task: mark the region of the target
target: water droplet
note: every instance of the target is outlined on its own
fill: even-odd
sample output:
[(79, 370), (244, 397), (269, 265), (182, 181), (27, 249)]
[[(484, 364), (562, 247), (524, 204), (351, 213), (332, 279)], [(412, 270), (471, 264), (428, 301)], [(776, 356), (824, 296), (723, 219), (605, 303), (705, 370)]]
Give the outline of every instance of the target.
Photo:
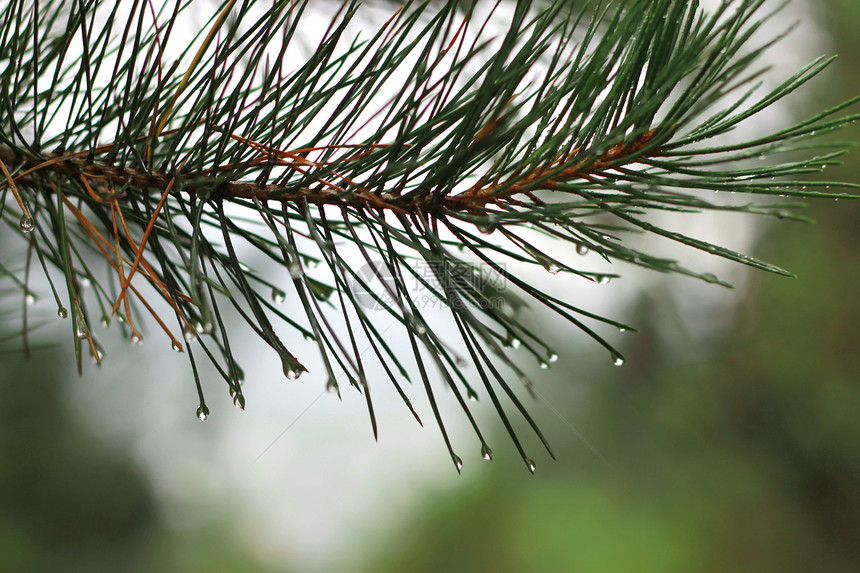
[(583, 256), (588, 254), (589, 252), (589, 247), (582, 243), (578, 243), (576, 247), (576, 250), (577, 254)]
[(116, 315), (119, 323), (124, 324), (126, 321), (125, 316), (121, 313), (117, 313)]
[(487, 461), (492, 461), (492, 450), (485, 444), (483, 444), (481, 450), (481, 454), (483, 459)]
[(202, 332), (207, 334), (211, 334), (214, 330), (214, 324), (210, 321), (206, 321), (202, 326)]
[(474, 390), (468, 387), (467, 392), (467, 398), (471, 401), (475, 402), (478, 401), (478, 396)]
[(549, 364), (548, 363), (544, 361), (540, 361), (539, 363), (539, 367), (542, 369), (547, 369), (549, 368)]
[(91, 282), (89, 278), (85, 276), (83, 276), (79, 278), (79, 283), (82, 288), (88, 288), (91, 284)]
[(554, 275), (558, 273), (561, 269), (560, 268), (557, 264), (553, 263), (549, 263), (549, 264), (544, 265), (544, 267), (549, 273)]
[(61, 306), (62, 307), (58, 307), (57, 314), (59, 318), (64, 319), (68, 317), (68, 312), (66, 308)]
[(510, 338), (510, 346), (515, 349), (518, 349), (521, 345), (521, 340), (515, 337)]
[(209, 408), (205, 405), (200, 405), (196, 411), (196, 415), (199, 420), (204, 421), (209, 417)]
[(300, 375), (300, 371), (290, 368), (285, 371), (285, 374), (287, 378), (293, 380), (297, 379)]
[(476, 227), (480, 233), (485, 234), (491, 234), (497, 229), (498, 225), (498, 217), (494, 215), (488, 215), (483, 221), (476, 223)]
[(171, 346), (174, 352), (180, 353), (183, 352), (183, 347), (181, 343), (177, 341), (173, 341)]
[(414, 316), (411, 312), (405, 310), (404, 314), (404, 318), (406, 322), (408, 327), (410, 327), (413, 332), (420, 336), (426, 334), (426, 328), (418, 318)]
[(229, 394), (231, 398), (231, 399), (235, 399), (238, 393), (236, 389), (231, 385), (229, 388)]
[(237, 393), (233, 398), (233, 402), (234, 406), (241, 410), (245, 410), (245, 400), (243, 395)]
[(304, 262), (306, 266), (312, 269), (314, 269), (318, 267), (320, 263), (320, 261), (315, 259), (309, 258), (305, 258)]
[(330, 378), (326, 384), (326, 391), (340, 395), (338, 382), (334, 378)]
[(83, 324), (79, 321), (75, 327), (75, 335), (78, 339), (82, 340), (87, 338), (88, 334)]
[(621, 366), (623, 365), (625, 361), (623, 357), (617, 354), (613, 354), (612, 357), (613, 361), (613, 365), (617, 366)]
[(306, 332), (304, 335), (304, 339), (307, 341), (314, 341), (315, 339), (314, 335), (309, 332)]
[(195, 339), (198, 335), (197, 330), (193, 327), (189, 325), (184, 329), (183, 334), (184, 339), (189, 342)]
[(34, 304), (37, 300), (37, 297), (33, 294), (28, 292), (25, 296), (25, 301), (26, 305), (30, 306)]
[(91, 361), (95, 364), (99, 364), (104, 357), (104, 351), (102, 347), (98, 343), (94, 343), (94, 345), (90, 348), (91, 354)]
[(288, 269), (289, 273), (293, 279), (298, 279), (302, 277), (303, 272), (301, 266), (298, 261), (294, 261), (289, 264)]
[(461, 368), (468, 366), (467, 362), (463, 357), (457, 356), (455, 361), (457, 366)]
[(22, 232), (27, 233), (32, 232), (35, 228), (35, 223), (28, 215), (24, 215), (20, 220), (20, 228)]
[(273, 288), (271, 295), (273, 301), (277, 304), (281, 304), (285, 301), (286, 297), (286, 293), (277, 288)]
[(532, 474), (534, 474), (536, 469), (536, 465), (534, 461), (532, 459), (526, 458), (526, 463), (529, 470)]
[(454, 461), (456, 468), (459, 474), (461, 472), (463, 465), (462, 459), (458, 456), (456, 454), (452, 454), (452, 460)]
[(558, 354), (553, 351), (548, 351), (547, 354), (547, 360), (552, 363), (557, 362), (559, 357)]
[(612, 278), (606, 275), (595, 275), (594, 278), (597, 283), (603, 285), (609, 283), (611, 279)]
[(131, 340), (132, 344), (138, 346), (142, 345), (143, 341), (143, 337), (138, 332), (134, 332), (131, 336)]
[(103, 315), (100, 322), (101, 322), (102, 327), (106, 328), (110, 326), (110, 318), (107, 314)]

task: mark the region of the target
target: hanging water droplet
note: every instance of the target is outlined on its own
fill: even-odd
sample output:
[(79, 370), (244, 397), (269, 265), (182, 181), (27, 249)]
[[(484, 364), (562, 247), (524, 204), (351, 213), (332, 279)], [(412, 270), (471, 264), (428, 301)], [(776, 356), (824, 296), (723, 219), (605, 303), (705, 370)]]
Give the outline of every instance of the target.
[(35, 228), (35, 224), (33, 220), (27, 215), (23, 215), (20, 221), (20, 228), (22, 232), (27, 233), (32, 232)]
[(80, 320), (75, 327), (75, 335), (78, 339), (82, 340), (87, 338), (87, 332)]
[(25, 302), (27, 306), (31, 306), (37, 301), (37, 297), (33, 294), (28, 292), (25, 296)]
[(64, 319), (68, 317), (68, 312), (66, 308), (61, 306), (59, 308), (58, 306), (57, 314), (59, 318)]
[(613, 360), (613, 365), (617, 366), (621, 366), (625, 363), (624, 358), (617, 354), (613, 354), (612, 356)]
[(125, 316), (121, 313), (117, 313), (116, 315), (119, 323), (124, 324), (126, 321)]
[(553, 351), (548, 351), (547, 354), (547, 360), (552, 363), (557, 362), (559, 357), (558, 354)]
[(456, 468), (459, 474), (461, 472), (463, 465), (462, 459), (458, 456), (456, 454), (452, 454), (452, 458), (455, 464)]
[(184, 328), (183, 335), (184, 339), (189, 342), (195, 339), (198, 335), (197, 329), (189, 325)]
[(494, 215), (488, 215), (483, 221), (476, 223), (476, 227), (480, 233), (485, 234), (491, 234), (497, 229), (498, 225), (498, 217)]
[(281, 304), (285, 301), (286, 297), (286, 293), (279, 289), (273, 287), (271, 295), (273, 301), (277, 304)]
[(534, 474), (536, 469), (536, 465), (534, 461), (532, 459), (526, 458), (526, 463), (529, 470), (532, 474)]
[(326, 391), (340, 395), (338, 382), (334, 378), (330, 378), (326, 384)]
[(100, 322), (103, 327), (106, 328), (110, 326), (110, 320), (109, 316), (105, 314), (106, 315), (103, 315)]
[(207, 334), (211, 334), (214, 330), (214, 324), (210, 321), (206, 321), (202, 326), (202, 332)]
[(492, 461), (492, 450), (485, 444), (482, 445), (481, 454), (483, 459), (487, 461)]
[(475, 391), (471, 388), (467, 388), (467, 397), (470, 401), (474, 402), (478, 401), (478, 396)]
[(304, 335), (304, 339), (307, 341), (314, 341), (315, 339), (314, 335), (309, 332), (306, 332)]
[(602, 285), (605, 284), (609, 283), (611, 279), (612, 278), (606, 275), (596, 275), (595, 274), (594, 279), (597, 283)]
[(286, 378), (293, 380), (297, 379), (300, 375), (301, 373), (300, 371), (290, 368), (285, 371)]
[(80, 278), (79, 276), (79, 283), (82, 288), (88, 288), (91, 284), (91, 282), (89, 278), (85, 276), (81, 276)]
[(293, 279), (298, 279), (302, 277), (303, 272), (301, 266), (297, 260), (292, 262), (288, 266), (288, 271)]
[(132, 344), (138, 346), (142, 345), (143, 341), (143, 337), (137, 332), (135, 332), (131, 335), (131, 339)]
[(553, 263), (548, 263), (550, 264), (545, 264), (544, 267), (549, 273), (554, 275), (558, 273), (561, 269), (560, 268), (557, 264)]
[(547, 369), (549, 368), (549, 364), (545, 361), (540, 361), (539, 363), (539, 367), (542, 369)]
[(245, 410), (245, 400), (243, 395), (241, 394), (236, 394), (233, 398), (233, 403), (235, 407), (241, 410)]
[(90, 348), (91, 354), (91, 361), (95, 364), (99, 364), (104, 357), (104, 351), (102, 347), (98, 343), (94, 343), (94, 345)]
[(229, 394), (231, 398), (231, 399), (235, 399), (238, 393), (236, 389), (232, 386), (230, 386), (229, 389)]
[(181, 343), (177, 341), (173, 341), (171, 346), (174, 352), (180, 353), (183, 352), (183, 347)]
[(200, 405), (196, 411), (196, 415), (199, 420), (204, 421), (209, 417), (209, 408), (205, 405)]
[(589, 252), (589, 247), (587, 246), (583, 243), (578, 243), (576, 247), (576, 250), (577, 254), (583, 256), (588, 254)]

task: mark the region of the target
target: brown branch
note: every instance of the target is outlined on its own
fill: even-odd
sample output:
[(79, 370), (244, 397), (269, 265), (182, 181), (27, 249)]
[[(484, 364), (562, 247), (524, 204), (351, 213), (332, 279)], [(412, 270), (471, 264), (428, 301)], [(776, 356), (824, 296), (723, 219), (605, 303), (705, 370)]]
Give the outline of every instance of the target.
[[(35, 179), (39, 172), (102, 183), (108, 188), (155, 189), (162, 193), (203, 193), (227, 199), (249, 199), (322, 205), (389, 210), (401, 214), (409, 214), (419, 209), (480, 214), (485, 212), (488, 206), (509, 201), (514, 195), (523, 194), (536, 201), (532, 191), (557, 189), (569, 182), (583, 179), (627, 162), (650, 143), (656, 134), (653, 129), (628, 142), (619, 142), (598, 158), (588, 157), (578, 158), (579, 147), (563, 157), (558, 157), (547, 167), (527, 173), (516, 172), (503, 181), (496, 180), (490, 183), (484, 179), (468, 190), (432, 203), (425, 194), (406, 200), (387, 193), (377, 193), (365, 188), (342, 175), (343, 184), (320, 180), (316, 188), (237, 181), (217, 181), (217, 170), (210, 169), (203, 174), (184, 172), (169, 173), (112, 165), (102, 161), (89, 159), (85, 153), (57, 154), (36, 159), (21, 155), (6, 147), (0, 145), (0, 161), (23, 171), (12, 179), (21, 183)], [(222, 168), (233, 170), (239, 167), (259, 167), (269, 162), (306, 173), (306, 168), (323, 166), (309, 161), (297, 160), (303, 150), (286, 152), (268, 149), (249, 141), (249, 147), (264, 155), (243, 163)], [(114, 146), (102, 146), (99, 150), (106, 151)]]

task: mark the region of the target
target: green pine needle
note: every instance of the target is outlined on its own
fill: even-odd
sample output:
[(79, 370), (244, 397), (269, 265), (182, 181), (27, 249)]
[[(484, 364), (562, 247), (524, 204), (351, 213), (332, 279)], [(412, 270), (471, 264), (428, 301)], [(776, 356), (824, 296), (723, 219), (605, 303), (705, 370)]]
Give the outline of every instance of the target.
[[(304, 374), (309, 357), (294, 354), (296, 335), (315, 342), (325, 371), (310, 373), (339, 395), (342, 380), (364, 394), (374, 434), (378, 432), (368, 368), (378, 364), (418, 422), (410, 381), (419, 379), (458, 472), (463, 462), (454, 451), (436, 395), (445, 383), (477, 434), (484, 459), (493, 456), (472, 414), (470, 401), (487, 395), (530, 471), (535, 471), (511, 416), (521, 416), (551, 453), (547, 442), (514, 389), (521, 381), (530, 392), (533, 385), (519, 364), (528, 353), (544, 366), (558, 355), (521, 317), (529, 307), (545, 306), (604, 346), (616, 364), (624, 360), (600, 330), (630, 327), (549, 295), (505, 265), (516, 261), (602, 283), (616, 276), (592, 271), (580, 257), (553, 258), (544, 251), (547, 241), (566, 243), (572, 251), (729, 286), (713, 275), (638, 249), (636, 233), (657, 235), (751, 267), (789, 276), (779, 266), (667, 229), (647, 217), (652, 212), (728, 211), (802, 220), (795, 203), (774, 203), (771, 196), (847, 198), (857, 186), (804, 179), (839, 161), (846, 147), (819, 138), (860, 117), (843, 114), (858, 98), (771, 134), (744, 139), (739, 128), (817, 76), (832, 59), (820, 58), (762, 96), (759, 58), (775, 44), (755, 42), (767, 18), (762, 0), (726, 0), (710, 13), (691, 0), (634, 0), (580, 4), (560, 0), (487, 6), (462, 2), (339, 3), (328, 27), (310, 48), (308, 0), (223, 2), (192, 40), (182, 36), (195, 2), (164, 3), (43, 0), (37, 4), (0, 2), (0, 186), (0, 216), (23, 239), (25, 263), (3, 262), (0, 272), (14, 283), (2, 293), (32, 301), (31, 266), (38, 260), (62, 316), (69, 317), (79, 369), (85, 356), (101, 362), (104, 352), (92, 333), (94, 323), (119, 323), (116, 331), (136, 343), (142, 339), (143, 323), (158, 325), (175, 351), (187, 351), (200, 399), (198, 418), (209, 416), (195, 353), (202, 352), (224, 379), (236, 406), (243, 408), (241, 357), (231, 349), (232, 319), (238, 316), (277, 355), (289, 380)], [(428, 309), (409, 293), (416, 283), (448, 312), (458, 340), (443, 340)], [(255, 254), (289, 274), (289, 283), (276, 282), (269, 270), (248, 267)], [(721, 192), (768, 196), (760, 203), (723, 203)], [(277, 305), (296, 295), (305, 316), (289, 316)], [(26, 350), (32, 328), (24, 302), (21, 335)], [(369, 13), (388, 15), (381, 25), (368, 27)], [(395, 321), (391, 331), (381, 329), (380, 315)], [(410, 354), (390, 343), (403, 335)], [(474, 366), (474, 378), (460, 372), (466, 360)]]

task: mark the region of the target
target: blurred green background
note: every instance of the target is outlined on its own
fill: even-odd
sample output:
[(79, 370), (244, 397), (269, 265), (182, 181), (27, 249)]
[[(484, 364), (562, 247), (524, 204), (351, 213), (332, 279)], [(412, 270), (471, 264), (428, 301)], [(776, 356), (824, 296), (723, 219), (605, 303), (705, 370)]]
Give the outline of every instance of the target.
[[(568, 444), (556, 443), (558, 463), (542, 463), (535, 478), (523, 479), (524, 469), (512, 464), (434, 496), (400, 518), (402, 524), (348, 561), (352, 571), (383, 572), (479, 571), (508, 572), (860, 572), (860, 203), (819, 201), (808, 206), (814, 225), (784, 223), (771, 227), (756, 254), (800, 275), (797, 280), (755, 274), (730, 331), (704, 351), (685, 357), (655, 333), (666, 318), (660, 292), (643, 295), (631, 320), (641, 331), (628, 339), (627, 365), (604, 380), (592, 375), (586, 405), (567, 405), (565, 411), (598, 446), (608, 465), (572, 436)], [(13, 353), (3, 354), (0, 408), (0, 571), (285, 571), (290, 563), (273, 564), (233, 533), (229, 512), (199, 528), (175, 528), (160, 513), (145, 473), (127, 452), (93, 436), (68, 405), (62, 387), (83, 382), (62, 375), (47, 350), (28, 361)], [(860, 92), (860, 4), (854, 0), (820, 2), (839, 60), (817, 85), (816, 101), (831, 105)], [(827, 172), (827, 178), (860, 181), (860, 154), (852, 154), (845, 167)], [(841, 138), (860, 141), (860, 128), (840, 133)]]

